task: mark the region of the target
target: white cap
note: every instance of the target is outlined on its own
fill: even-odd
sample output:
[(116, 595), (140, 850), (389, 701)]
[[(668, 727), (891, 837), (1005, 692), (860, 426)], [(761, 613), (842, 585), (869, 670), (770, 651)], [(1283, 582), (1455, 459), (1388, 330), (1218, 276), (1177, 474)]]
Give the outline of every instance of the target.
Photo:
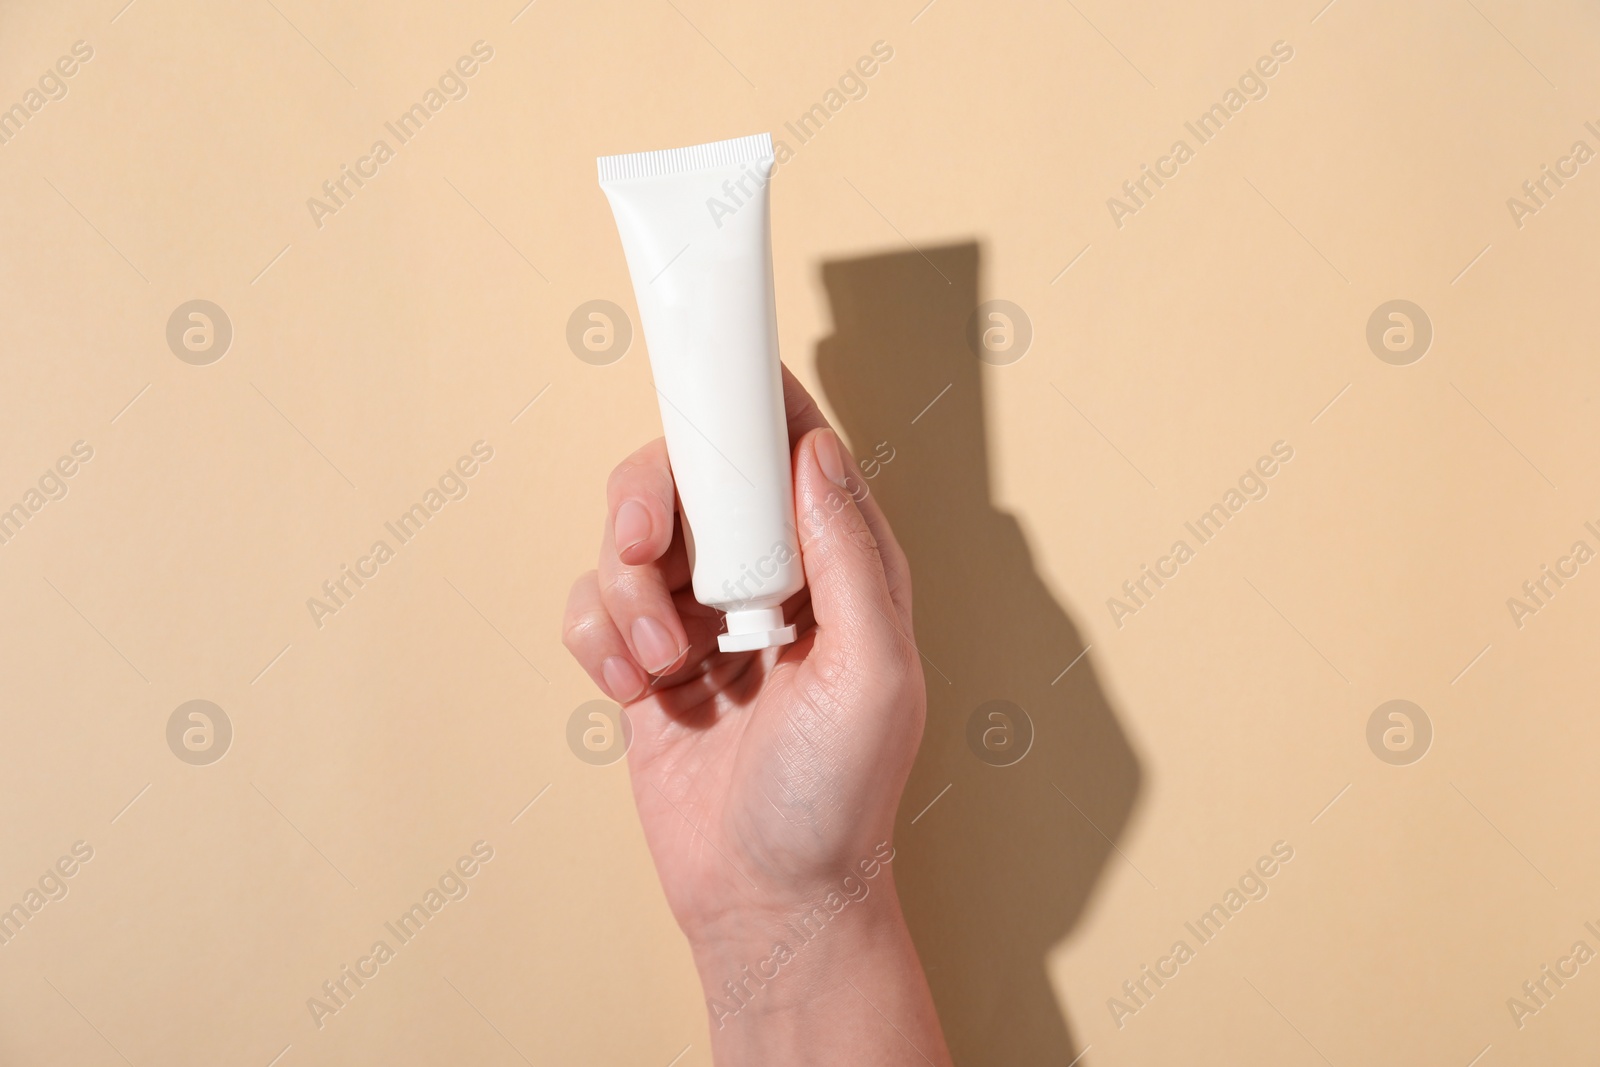
[(784, 625), (781, 607), (729, 611), (726, 615), (728, 631), (718, 636), (719, 649), (724, 652), (739, 652), (779, 646), (794, 642), (798, 636), (794, 624)]

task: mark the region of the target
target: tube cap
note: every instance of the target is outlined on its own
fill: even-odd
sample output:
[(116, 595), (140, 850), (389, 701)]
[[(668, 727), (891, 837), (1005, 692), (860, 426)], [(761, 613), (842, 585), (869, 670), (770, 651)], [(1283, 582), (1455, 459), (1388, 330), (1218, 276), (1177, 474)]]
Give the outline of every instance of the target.
[(739, 652), (779, 646), (794, 642), (798, 636), (794, 624), (784, 625), (781, 607), (730, 611), (726, 615), (728, 632), (718, 635), (719, 649), (724, 652)]

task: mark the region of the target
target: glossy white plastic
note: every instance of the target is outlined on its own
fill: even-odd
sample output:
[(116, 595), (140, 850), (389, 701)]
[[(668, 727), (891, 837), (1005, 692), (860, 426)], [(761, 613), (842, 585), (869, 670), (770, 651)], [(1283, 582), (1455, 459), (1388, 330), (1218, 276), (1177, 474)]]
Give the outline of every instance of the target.
[(631, 276), (659, 402), (669, 457), (679, 496), (696, 600), (727, 613), (728, 631), (718, 638), (722, 651), (742, 651), (785, 644), (795, 640), (795, 626), (784, 624), (780, 605), (805, 585), (795, 525), (791, 469), (777, 340), (768, 193), (774, 158), (770, 135), (762, 134), (685, 148), (599, 158), (599, 183), (611, 203)]

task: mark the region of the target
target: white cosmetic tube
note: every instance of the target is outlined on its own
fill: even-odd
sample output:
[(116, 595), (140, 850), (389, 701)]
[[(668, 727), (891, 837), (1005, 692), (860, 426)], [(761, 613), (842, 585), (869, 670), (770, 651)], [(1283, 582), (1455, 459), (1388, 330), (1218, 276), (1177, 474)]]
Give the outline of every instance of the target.
[(671, 467), (677, 486), (696, 600), (727, 613), (727, 631), (718, 637), (724, 652), (765, 648), (794, 642), (797, 629), (784, 623), (781, 604), (804, 586), (796, 531), (790, 459), (777, 339), (768, 192), (775, 157), (769, 133), (690, 147), (598, 158), (599, 182), (612, 206), (632, 280), (657, 393)]

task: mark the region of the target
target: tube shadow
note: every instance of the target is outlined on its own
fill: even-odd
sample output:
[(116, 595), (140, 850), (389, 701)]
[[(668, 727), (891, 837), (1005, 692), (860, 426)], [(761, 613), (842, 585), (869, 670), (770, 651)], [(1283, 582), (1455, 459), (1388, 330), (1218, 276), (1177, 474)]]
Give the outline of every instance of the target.
[[(817, 345), (818, 378), (866, 479), (909, 557), (913, 579), (915, 632), (927, 674), (928, 724), (898, 820), (896, 881), (956, 1064), (1063, 1067), (1081, 1052), (1046, 974), (1046, 954), (1074, 931), (1133, 809), (1142, 779), (1139, 764), (1096, 677), (1093, 661), (1068, 614), (1037, 575), (1021, 526), (991, 502), (982, 375), (1007, 372), (983, 367), (967, 344), (968, 320), (980, 300), (980, 248), (975, 242), (824, 263), (821, 277), (831, 306), (835, 331)], [(968, 728), (978, 708), (998, 699), (1024, 708), (1033, 728), (1032, 743), (1018, 763), (995, 767), (1022, 749), (1026, 731), (1016, 713)]]

